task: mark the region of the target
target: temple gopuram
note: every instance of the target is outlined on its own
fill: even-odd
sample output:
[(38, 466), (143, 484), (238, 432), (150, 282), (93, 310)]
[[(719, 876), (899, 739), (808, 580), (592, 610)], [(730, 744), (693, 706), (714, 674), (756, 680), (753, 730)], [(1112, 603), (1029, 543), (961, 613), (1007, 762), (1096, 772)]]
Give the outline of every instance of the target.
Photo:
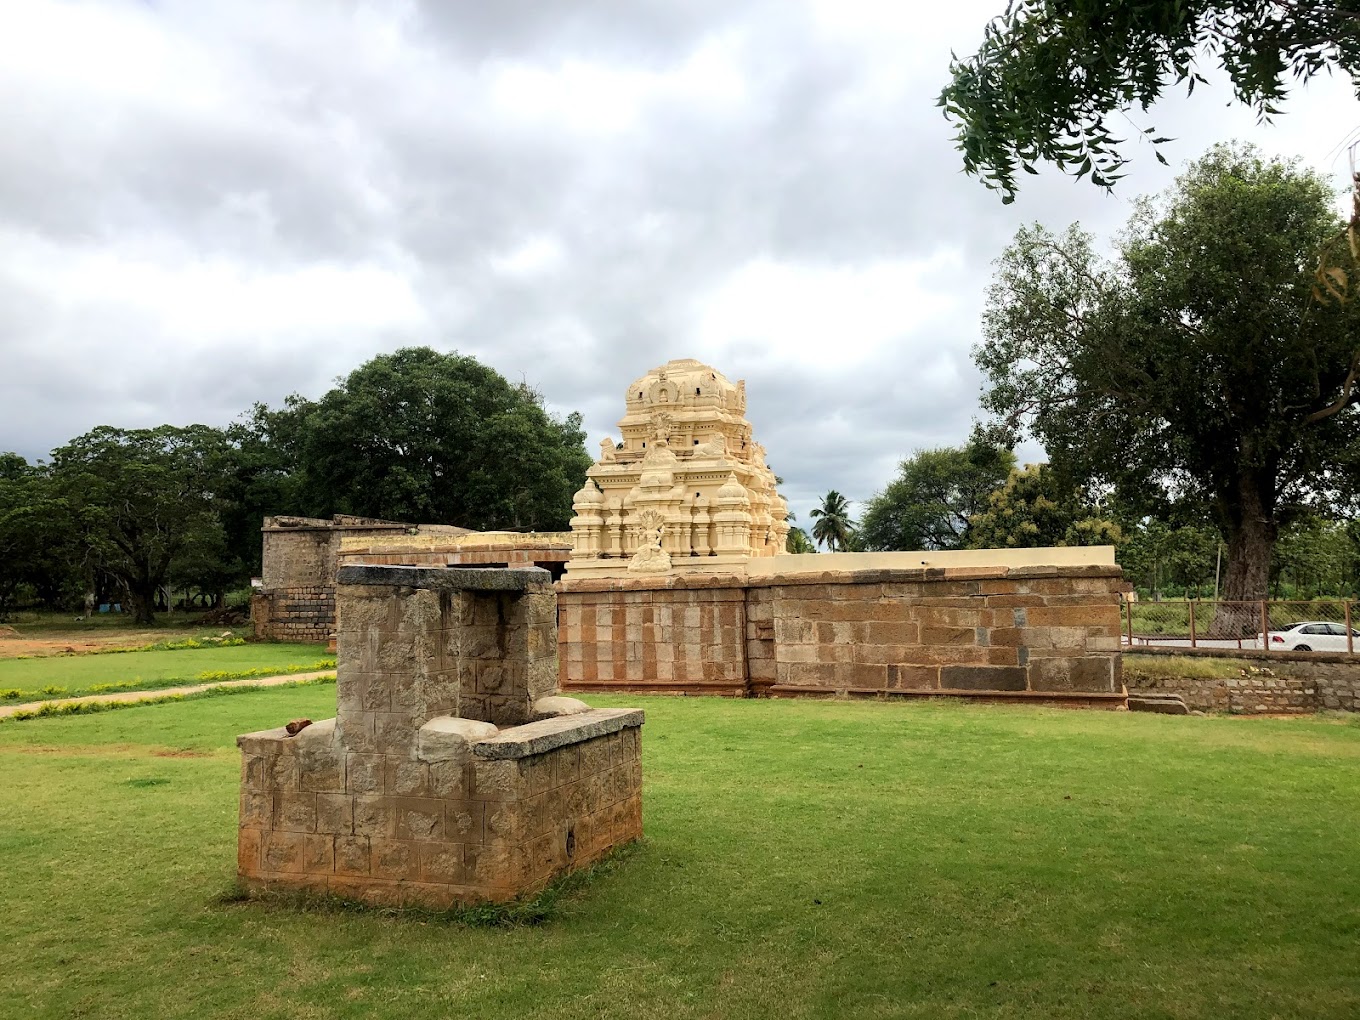
[(775, 478), (746, 418), (745, 380), (734, 384), (713, 368), (693, 359), (678, 359), (649, 372), (630, 385), (625, 397), (626, 413), (619, 423), (621, 443), (607, 438), (583, 488), (574, 496), (573, 551), (567, 570), (572, 578), (676, 573), (741, 572), (749, 559), (783, 554), (789, 529), (787, 504), (776, 490)]

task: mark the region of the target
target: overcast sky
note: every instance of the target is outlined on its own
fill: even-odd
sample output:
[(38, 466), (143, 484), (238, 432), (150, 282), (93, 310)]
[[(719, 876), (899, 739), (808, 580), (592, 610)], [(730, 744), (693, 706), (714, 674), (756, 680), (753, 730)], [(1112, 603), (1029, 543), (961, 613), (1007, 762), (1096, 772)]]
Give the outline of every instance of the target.
[(582, 411), (593, 449), (621, 415), (627, 382), (672, 357), (698, 357), (748, 385), (749, 416), (802, 522), (817, 495), (835, 487), (857, 501), (871, 497), (915, 448), (962, 442), (978, 409), (979, 377), (970, 360), (991, 263), (1023, 221), (1059, 228), (1076, 219), (1105, 239), (1125, 221), (1135, 195), (1167, 187), (1178, 168), (1216, 141), (1242, 137), (1345, 179), (1345, 145), (1360, 117), (1346, 81), (1322, 80), (1295, 94), (1277, 124), (1261, 128), (1220, 83), (1133, 121), (1176, 136), (1167, 170), (1142, 150), (1116, 197), (1052, 173), (1030, 179), (1013, 207), (964, 176), (936, 102), (951, 52), (970, 53), (1003, 0), (926, 4), (893, 0), (446, 0), (361, 4), (324, 0), (173, 0), (66, 3), (25, 0), (0, 16), (0, 446), (34, 458), (96, 425), (226, 424), (257, 400), (275, 405), (293, 391), (313, 398), (372, 355), (417, 343), (470, 355), (543, 391), (555, 412)]

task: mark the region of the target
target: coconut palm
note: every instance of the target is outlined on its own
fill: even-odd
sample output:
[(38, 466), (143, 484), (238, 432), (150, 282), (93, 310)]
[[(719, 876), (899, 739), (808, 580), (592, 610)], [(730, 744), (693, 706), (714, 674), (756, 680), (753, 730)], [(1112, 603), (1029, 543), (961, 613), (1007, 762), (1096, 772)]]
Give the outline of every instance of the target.
[(797, 554), (817, 553), (817, 549), (804, 529), (795, 526), (790, 529), (786, 541), (786, 552)]
[(836, 490), (830, 490), (823, 499), (821, 506), (812, 510), (809, 516), (814, 519), (811, 531), (812, 536), (819, 545), (824, 545), (830, 552), (843, 551), (851, 544), (855, 525), (850, 515), (848, 500)]

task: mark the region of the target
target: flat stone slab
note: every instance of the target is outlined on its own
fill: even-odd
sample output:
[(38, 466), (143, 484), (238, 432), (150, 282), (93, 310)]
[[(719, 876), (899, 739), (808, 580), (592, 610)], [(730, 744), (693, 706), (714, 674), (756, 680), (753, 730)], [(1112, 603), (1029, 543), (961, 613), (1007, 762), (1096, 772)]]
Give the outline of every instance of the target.
[(551, 590), (553, 582), (550, 572), (540, 567), (514, 568), (424, 567), (368, 564), (341, 565), (336, 581), (341, 585), (384, 585), (444, 591), (522, 592), (540, 590)]
[(471, 748), (477, 757), (489, 759), (516, 759), (544, 753), (562, 747), (644, 724), (645, 712), (639, 709), (596, 709), (584, 713), (548, 719), (502, 730), (495, 736), (474, 743)]

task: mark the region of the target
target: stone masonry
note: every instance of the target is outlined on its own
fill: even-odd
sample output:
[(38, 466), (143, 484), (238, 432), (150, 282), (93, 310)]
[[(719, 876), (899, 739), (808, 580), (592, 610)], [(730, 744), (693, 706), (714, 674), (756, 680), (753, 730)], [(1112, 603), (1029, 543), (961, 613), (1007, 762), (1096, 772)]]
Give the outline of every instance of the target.
[(432, 907), (512, 899), (641, 836), (640, 710), (592, 710), (575, 699), (556, 697), (556, 599), (547, 570), (346, 566), (338, 572), (338, 715), (289, 737), (283, 728), (238, 737), (243, 756), (238, 871), (248, 889), (301, 889), (377, 903), (415, 903)]
[[(1130, 693), (1179, 696), (1188, 709), (1236, 714), (1303, 714), (1326, 710), (1360, 711), (1360, 667), (1348, 657), (1317, 653), (1272, 653), (1234, 650), (1230, 658), (1241, 661), (1240, 676), (1210, 678), (1161, 675), (1131, 667), (1124, 674)], [(1225, 656), (1197, 654), (1190, 649), (1139, 649), (1139, 657), (1212, 657), (1221, 661)]]
[(1128, 587), (1117, 565), (1092, 564), (1068, 566), (982, 567), (859, 570), (796, 574), (567, 579), (559, 583), (561, 684), (567, 690), (653, 690), (745, 696), (850, 695), (983, 697), (1116, 707), (1122, 704), (1119, 593)]

